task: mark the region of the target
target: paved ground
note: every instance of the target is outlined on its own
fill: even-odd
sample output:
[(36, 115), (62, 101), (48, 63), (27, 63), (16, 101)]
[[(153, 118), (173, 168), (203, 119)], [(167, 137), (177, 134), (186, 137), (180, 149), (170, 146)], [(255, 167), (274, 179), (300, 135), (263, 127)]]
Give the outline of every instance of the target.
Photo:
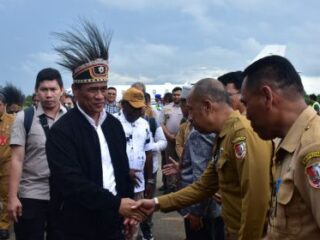
[[(185, 238), (183, 223), (183, 219), (181, 217), (177, 212), (167, 213), (165, 214), (160, 212), (156, 212), (153, 217), (154, 226), (153, 229), (153, 233), (156, 240), (184, 240)], [(15, 240), (14, 234), (12, 232), (10, 239), (11, 240)], [(159, 174), (158, 175), (158, 186), (161, 186)], [(158, 191), (157, 195), (161, 194)]]

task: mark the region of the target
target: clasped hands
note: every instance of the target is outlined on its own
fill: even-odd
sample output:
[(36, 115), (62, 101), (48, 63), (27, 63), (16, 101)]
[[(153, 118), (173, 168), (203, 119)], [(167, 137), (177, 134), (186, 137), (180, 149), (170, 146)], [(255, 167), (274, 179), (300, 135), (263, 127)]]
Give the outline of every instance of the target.
[(139, 224), (138, 223), (143, 221), (156, 210), (156, 205), (154, 200), (152, 199), (144, 199), (136, 201), (133, 200), (129, 198), (122, 198), (119, 210), (120, 215), (124, 217), (124, 228), (125, 234), (127, 239), (131, 239), (135, 225)]

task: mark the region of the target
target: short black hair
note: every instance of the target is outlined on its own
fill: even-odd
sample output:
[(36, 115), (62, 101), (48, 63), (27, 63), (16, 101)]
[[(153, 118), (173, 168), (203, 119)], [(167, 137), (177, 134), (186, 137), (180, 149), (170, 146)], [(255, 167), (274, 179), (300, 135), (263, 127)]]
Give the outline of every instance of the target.
[(177, 91), (182, 91), (182, 88), (180, 87), (175, 87), (174, 89), (173, 87), (172, 93), (173, 93)]
[(114, 87), (108, 87), (108, 90), (113, 90), (117, 91), (118, 90)]
[(173, 101), (172, 98), (172, 93), (168, 92), (164, 94), (163, 101), (168, 101), (166, 102), (171, 103)]
[(250, 89), (254, 89), (264, 83), (270, 83), (274, 87), (282, 90), (286, 90), (291, 92), (295, 92), (302, 96), (304, 95), (304, 90), (300, 76), (293, 66), (289, 60), (281, 56), (275, 55), (271, 56), (268, 56), (256, 61), (246, 68), (243, 75), (247, 78), (246, 82), (246, 86)]
[(228, 83), (229, 84), (233, 83), (235, 87), (237, 90), (241, 90), (242, 83), (244, 78), (243, 75), (242, 71), (237, 71), (233, 72), (230, 72), (223, 75), (217, 78), (225, 87)]
[(37, 76), (36, 79), (35, 89), (39, 89), (38, 88), (41, 82), (46, 81), (56, 80), (61, 89), (62, 87), (63, 89), (63, 84), (61, 75), (59, 71), (53, 68), (45, 68), (40, 71)]
[(5, 96), (6, 100), (6, 104), (7, 102), (8, 106), (10, 106), (14, 104), (19, 105), (17, 106), (22, 106), (24, 102), (25, 98), (25, 96), (22, 92), (22, 91), (12, 84), (11, 83), (7, 83), (7, 85), (3, 88), (3, 92)]
[(151, 101), (151, 95), (148, 93), (146, 93), (144, 94), (145, 100), (146, 103), (150, 103)]

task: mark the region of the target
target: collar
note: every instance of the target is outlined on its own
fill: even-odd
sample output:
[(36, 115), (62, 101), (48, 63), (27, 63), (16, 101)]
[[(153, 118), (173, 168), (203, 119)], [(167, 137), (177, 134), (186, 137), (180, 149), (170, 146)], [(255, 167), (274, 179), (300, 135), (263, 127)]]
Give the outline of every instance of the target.
[(308, 126), (310, 122), (317, 114), (313, 109), (312, 107), (308, 106), (299, 116), (294, 123), (293, 123), (285, 137), (284, 137), (277, 150), (281, 148), (290, 153), (294, 152), (297, 147), (300, 143), (301, 137), (305, 131), (310, 127)]
[(105, 112), (104, 110), (100, 112), (99, 120), (98, 122), (98, 126), (96, 126), (95, 121), (94, 119), (87, 114), (85, 112), (79, 105), (78, 102), (76, 104), (79, 110), (85, 117), (94, 128), (96, 128), (101, 125), (102, 125), (102, 124), (105, 120), (107, 116), (106, 110)]
[(241, 117), (241, 113), (237, 110), (236, 111), (232, 111), (228, 117), (223, 125), (222, 129), (219, 134), (220, 139), (221, 138), (228, 134), (231, 128), (231, 124), (232, 126), (235, 120), (236, 119)]
[(140, 119), (142, 119), (142, 117), (140, 117), (135, 121), (131, 123), (132, 122), (127, 121), (127, 120), (123, 112), (123, 110), (120, 110), (119, 114), (121, 121), (122, 122), (123, 122), (133, 127), (137, 126), (140, 122)]
[[(36, 109), (35, 115), (39, 117), (40, 116), (46, 113), (44, 111), (41, 103), (39, 103)], [(59, 113), (66, 113), (67, 111), (65, 107), (60, 104), (59, 111)]]

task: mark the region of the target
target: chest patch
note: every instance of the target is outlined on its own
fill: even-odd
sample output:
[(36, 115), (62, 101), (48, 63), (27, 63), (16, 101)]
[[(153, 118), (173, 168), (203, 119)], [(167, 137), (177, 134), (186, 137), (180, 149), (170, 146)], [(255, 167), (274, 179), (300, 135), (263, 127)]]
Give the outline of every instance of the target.
[(245, 141), (241, 141), (234, 144), (234, 152), (237, 159), (244, 159), (246, 155), (247, 151), (246, 143)]
[(309, 180), (310, 185), (314, 188), (319, 189), (320, 189), (320, 163), (314, 163), (306, 168), (306, 170), (305, 170)]

